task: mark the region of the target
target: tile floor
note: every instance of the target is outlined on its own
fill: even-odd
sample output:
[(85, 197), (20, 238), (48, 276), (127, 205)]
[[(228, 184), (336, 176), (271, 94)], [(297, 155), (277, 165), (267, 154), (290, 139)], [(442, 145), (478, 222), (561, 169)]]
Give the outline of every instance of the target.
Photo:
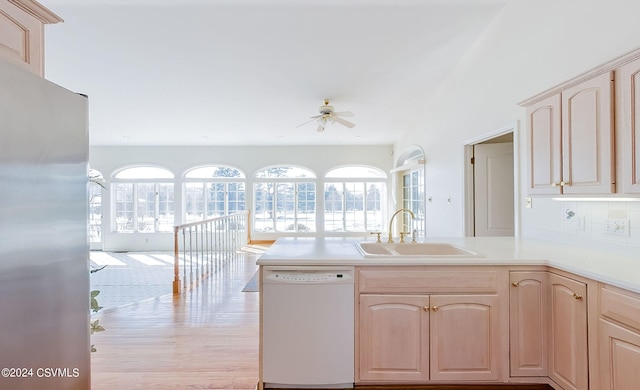
[(151, 300), (167, 294), (172, 294), (173, 268), (173, 254), (166, 252), (128, 252), (124, 253), (92, 251), (90, 255), (91, 267), (95, 269), (107, 265), (103, 269), (90, 275), (91, 290), (100, 290), (97, 300), (104, 311), (147, 300)]

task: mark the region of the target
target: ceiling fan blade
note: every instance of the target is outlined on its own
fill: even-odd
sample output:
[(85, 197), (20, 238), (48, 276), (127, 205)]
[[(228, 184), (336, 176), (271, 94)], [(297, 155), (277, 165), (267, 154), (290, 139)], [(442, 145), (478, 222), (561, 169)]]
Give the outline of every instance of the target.
[(349, 128), (353, 128), (355, 125), (354, 123), (347, 121), (341, 118), (336, 116), (332, 116), (332, 118), (334, 121), (339, 123)]
[(351, 117), (355, 116), (354, 115), (352, 112), (348, 111), (343, 111), (341, 112), (333, 112), (332, 114), (336, 116)]
[(296, 127), (300, 127), (305, 125), (313, 121), (314, 121), (315, 118), (313, 118), (303, 123), (296, 126)]
[(320, 115), (311, 116), (309, 120), (301, 124), (296, 126), (296, 127), (300, 127), (305, 125), (315, 120), (324, 116), (324, 114), (320, 114)]

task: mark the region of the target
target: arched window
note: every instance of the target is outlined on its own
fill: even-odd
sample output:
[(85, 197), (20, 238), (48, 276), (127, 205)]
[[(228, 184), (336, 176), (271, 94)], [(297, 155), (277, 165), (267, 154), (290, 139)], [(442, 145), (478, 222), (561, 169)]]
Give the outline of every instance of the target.
[(244, 174), (236, 168), (222, 165), (213, 165), (194, 168), (186, 172), (184, 178), (184, 222), (191, 222), (226, 215), (245, 210), (246, 202), (246, 179)]
[(140, 233), (171, 232), (174, 224), (174, 194), (173, 173), (164, 168), (152, 166), (138, 166), (121, 169), (115, 173), (111, 181), (113, 230), (118, 233)]
[(386, 185), (387, 177), (384, 172), (376, 168), (365, 166), (348, 166), (336, 168), (330, 171), (325, 175), (324, 194), (325, 203), (324, 218), (324, 232), (352, 232), (383, 231), (383, 222), (385, 217), (386, 203)]
[(255, 174), (254, 183), (254, 230), (258, 232), (316, 232), (316, 191), (315, 174), (306, 168), (287, 166), (275, 166), (262, 169)]
[(422, 148), (416, 145), (411, 145), (400, 155), (396, 163), (396, 168), (392, 171), (398, 176), (396, 181), (401, 188), (396, 189), (400, 195), (401, 207), (412, 210), (415, 216), (415, 220), (410, 220), (406, 213), (403, 213), (402, 220), (402, 231), (411, 231), (415, 230), (418, 237), (423, 238), (425, 234), (425, 174), (424, 170), (425, 156)]

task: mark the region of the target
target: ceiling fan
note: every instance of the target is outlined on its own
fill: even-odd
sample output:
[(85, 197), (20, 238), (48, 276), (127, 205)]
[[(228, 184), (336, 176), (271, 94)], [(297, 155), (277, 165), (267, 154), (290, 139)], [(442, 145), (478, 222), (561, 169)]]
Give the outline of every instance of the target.
[(318, 122), (318, 126), (317, 131), (323, 131), (328, 123), (332, 123), (336, 122), (345, 126), (349, 128), (354, 128), (355, 124), (344, 119), (341, 117), (350, 117), (355, 115), (351, 111), (334, 112), (334, 107), (329, 104), (329, 99), (324, 99), (324, 105), (319, 107), (320, 115), (312, 116), (309, 121), (303, 123), (297, 126), (298, 127), (302, 126), (315, 120)]

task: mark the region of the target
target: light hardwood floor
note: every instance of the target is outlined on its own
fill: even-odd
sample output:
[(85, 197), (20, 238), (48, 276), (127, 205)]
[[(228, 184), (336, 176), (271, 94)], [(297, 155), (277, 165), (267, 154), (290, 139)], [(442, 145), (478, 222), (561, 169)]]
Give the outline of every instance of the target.
[(98, 318), (107, 331), (94, 334), (91, 341), (99, 351), (92, 353), (92, 390), (140, 389), (255, 389), (258, 375), (259, 292), (242, 292), (243, 287), (259, 268), (254, 264), (259, 253), (246, 252), (230, 262), (207, 281), (180, 296), (165, 295), (160, 298), (106, 311)]

